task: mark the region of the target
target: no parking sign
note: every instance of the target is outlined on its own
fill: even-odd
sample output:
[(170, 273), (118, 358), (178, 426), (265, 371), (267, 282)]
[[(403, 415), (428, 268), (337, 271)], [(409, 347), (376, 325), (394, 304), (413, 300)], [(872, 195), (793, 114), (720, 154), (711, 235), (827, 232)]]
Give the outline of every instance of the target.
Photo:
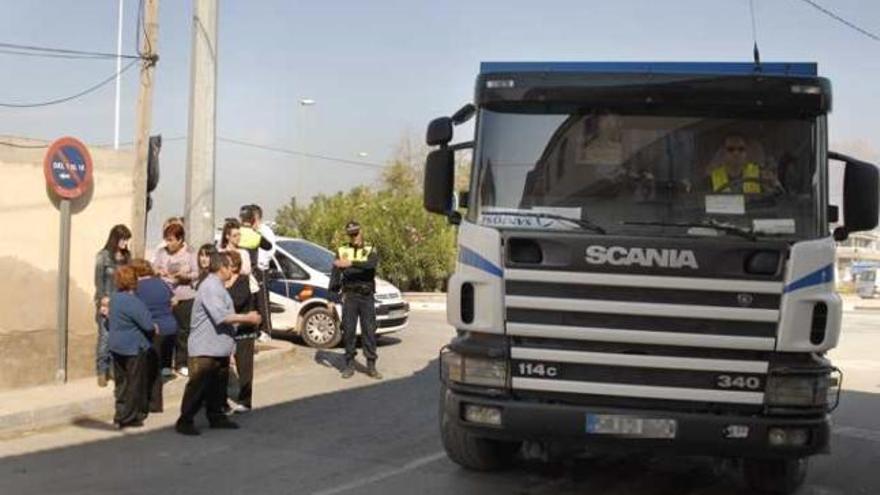
[(70, 137), (64, 137), (55, 141), (50, 145), (44, 158), (44, 175), (48, 186), (60, 199), (59, 204), (60, 218), (58, 278), (56, 299), (57, 308), (58, 364), (56, 374), (57, 381), (66, 382), (67, 376), (68, 321), (71, 210), (71, 201), (84, 195), (91, 187), (93, 171), (92, 159), (85, 145), (77, 139)]
[(93, 166), (91, 157), (85, 145), (77, 139), (70, 137), (63, 137), (53, 142), (49, 147), (44, 159), (44, 173), (47, 183), (55, 194), (64, 199), (75, 199), (85, 194), (92, 182)]

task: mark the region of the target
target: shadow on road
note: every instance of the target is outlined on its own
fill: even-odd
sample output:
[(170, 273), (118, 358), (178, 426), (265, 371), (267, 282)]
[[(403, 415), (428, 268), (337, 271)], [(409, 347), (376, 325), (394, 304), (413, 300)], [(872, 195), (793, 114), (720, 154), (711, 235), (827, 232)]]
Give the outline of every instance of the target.
[[(495, 473), (472, 473), (459, 468), (443, 456), (438, 433), (438, 400), (437, 364), (435, 359), (409, 377), (309, 397), (259, 409), (234, 418), (243, 428), (236, 431), (209, 430), (203, 416), (197, 419), (201, 437), (182, 437), (169, 428), (139, 433), (131, 431), (111, 439), (0, 460), (0, 493), (30, 494), (57, 493), (156, 493), (160, 491), (191, 494), (249, 493), (442, 494), (519, 495), (597, 493), (612, 495), (747, 495), (735, 467), (708, 459), (611, 455), (594, 453), (580, 458), (547, 463), (525, 455), (510, 471)], [(880, 493), (880, 478), (872, 476), (880, 460), (877, 440), (857, 438), (859, 430), (880, 432), (880, 395), (846, 391), (835, 423), (857, 428), (853, 434), (835, 437), (832, 456), (816, 458), (804, 494)], [(335, 368), (342, 356), (339, 351), (318, 351), (323, 360)], [(98, 428), (98, 424), (87, 422), (79, 426)]]

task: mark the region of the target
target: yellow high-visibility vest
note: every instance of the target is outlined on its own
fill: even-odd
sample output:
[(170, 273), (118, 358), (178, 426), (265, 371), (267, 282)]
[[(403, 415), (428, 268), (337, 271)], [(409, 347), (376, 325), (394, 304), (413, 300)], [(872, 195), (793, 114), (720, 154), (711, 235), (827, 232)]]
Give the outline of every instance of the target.
[(261, 235), (252, 228), (247, 226), (242, 226), (240, 229), (241, 239), (240, 237), (239, 247), (243, 249), (257, 249), (259, 246), (261, 238)]
[(366, 262), (373, 250), (372, 246), (366, 245), (361, 248), (357, 248), (350, 246), (342, 246), (338, 248), (337, 254), (339, 259), (348, 260), (355, 262)]
[[(752, 162), (745, 164), (743, 171), (742, 190), (743, 194), (761, 194), (761, 185), (760, 181), (761, 173), (760, 166)], [(713, 192), (734, 192), (729, 190), (730, 184), (730, 180), (725, 166), (722, 165), (712, 170), (711, 176), (712, 188)]]

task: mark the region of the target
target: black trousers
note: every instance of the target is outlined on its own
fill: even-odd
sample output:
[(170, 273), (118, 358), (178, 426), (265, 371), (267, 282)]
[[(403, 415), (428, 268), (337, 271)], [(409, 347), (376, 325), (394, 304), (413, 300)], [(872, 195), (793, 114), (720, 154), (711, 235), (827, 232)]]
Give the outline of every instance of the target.
[(159, 357), (159, 368), (171, 368), (173, 364), (174, 351), (177, 344), (177, 334), (172, 334), (170, 335), (159, 335), (155, 337), (154, 344), (154, 348), (157, 352)]
[(187, 366), (188, 358), (188, 339), (190, 332), (192, 311), (194, 300), (185, 300), (177, 302), (172, 311), (178, 326), (178, 331), (176, 335), (176, 348), (174, 364), (177, 369)]
[[(237, 376), (238, 386), (237, 402), (248, 407), (252, 407), (253, 376), (254, 364), (254, 339), (243, 339), (236, 341), (235, 360), (235, 372)], [(230, 365), (221, 375), (221, 389), (223, 393), (223, 400), (220, 404), (225, 404), (229, 394), (229, 383), (233, 371)]]
[(252, 407), (253, 382), (254, 374), (254, 339), (249, 338), (236, 341), (235, 361), (239, 384), (238, 403), (248, 407)]
[(344, 339), (346, 360), (350, 362), (356, 357), (357, 321), (360, 320), (363, 351), (367, 361), (377, 361), (376, 326), (377, 326), (374, 302), (374, 297), (372, 293), (365, 294), (346, 290), (343, 294), (342, 325)]
[(190, 358), (188, 363), (189, 371), (189, 378), (185, 388), (181, 406), (181, 414), (178, 420), (178, 424), (192, 424), (195, 417), (204, 404), (207, 418), (212, 424), (225, 419), (222, 408), (226, 395), (223, 386), (223, 373), (228, 373), (229, 357), (218, 357), (198, 356)]
[(264, 271), (256, 268), (252, 271), (259, 285), (259, 291), (256, 297), (257, 311), (260, 313), (262, 320), (260, 327), (261, 330), (266, 332), (271, 333), (272, 329), (271, 317), (271, 313), (269, 305), (269, 295), (266, 277)]
[[(154, 335), (153, 340), (153, 347), (147, 352), (147, 358), (148, 403), (148, 412), (162, 412), (164, 408), (163, 397), (163, 378), (161, 374), (161, 358), (162, 360), (161, 348), (163, 341), (163, 337), (170, 337), (173, 339), (173, 336), (166, 336)], [(173, 340), (169, 341), (173, 344)]]
[(114, 384), (115, 408), (114, 423), (124, 426), (143, 420), (147, 417), (149, 410), (149, 396), (151, 384), (149, 380), (149, 365), (151, 350), (146, 350), (134, 356), (127, 356), (111, 352), (114, 371)]

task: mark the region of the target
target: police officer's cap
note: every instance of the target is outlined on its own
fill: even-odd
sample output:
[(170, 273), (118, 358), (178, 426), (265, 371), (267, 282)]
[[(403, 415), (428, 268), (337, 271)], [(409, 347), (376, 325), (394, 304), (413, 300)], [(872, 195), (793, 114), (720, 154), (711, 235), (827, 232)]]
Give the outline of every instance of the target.
[(359, 223), (351, 219), (345, 226), (346, 234), (352, 236), (357, 235), (360, 231), (361, 227)]

